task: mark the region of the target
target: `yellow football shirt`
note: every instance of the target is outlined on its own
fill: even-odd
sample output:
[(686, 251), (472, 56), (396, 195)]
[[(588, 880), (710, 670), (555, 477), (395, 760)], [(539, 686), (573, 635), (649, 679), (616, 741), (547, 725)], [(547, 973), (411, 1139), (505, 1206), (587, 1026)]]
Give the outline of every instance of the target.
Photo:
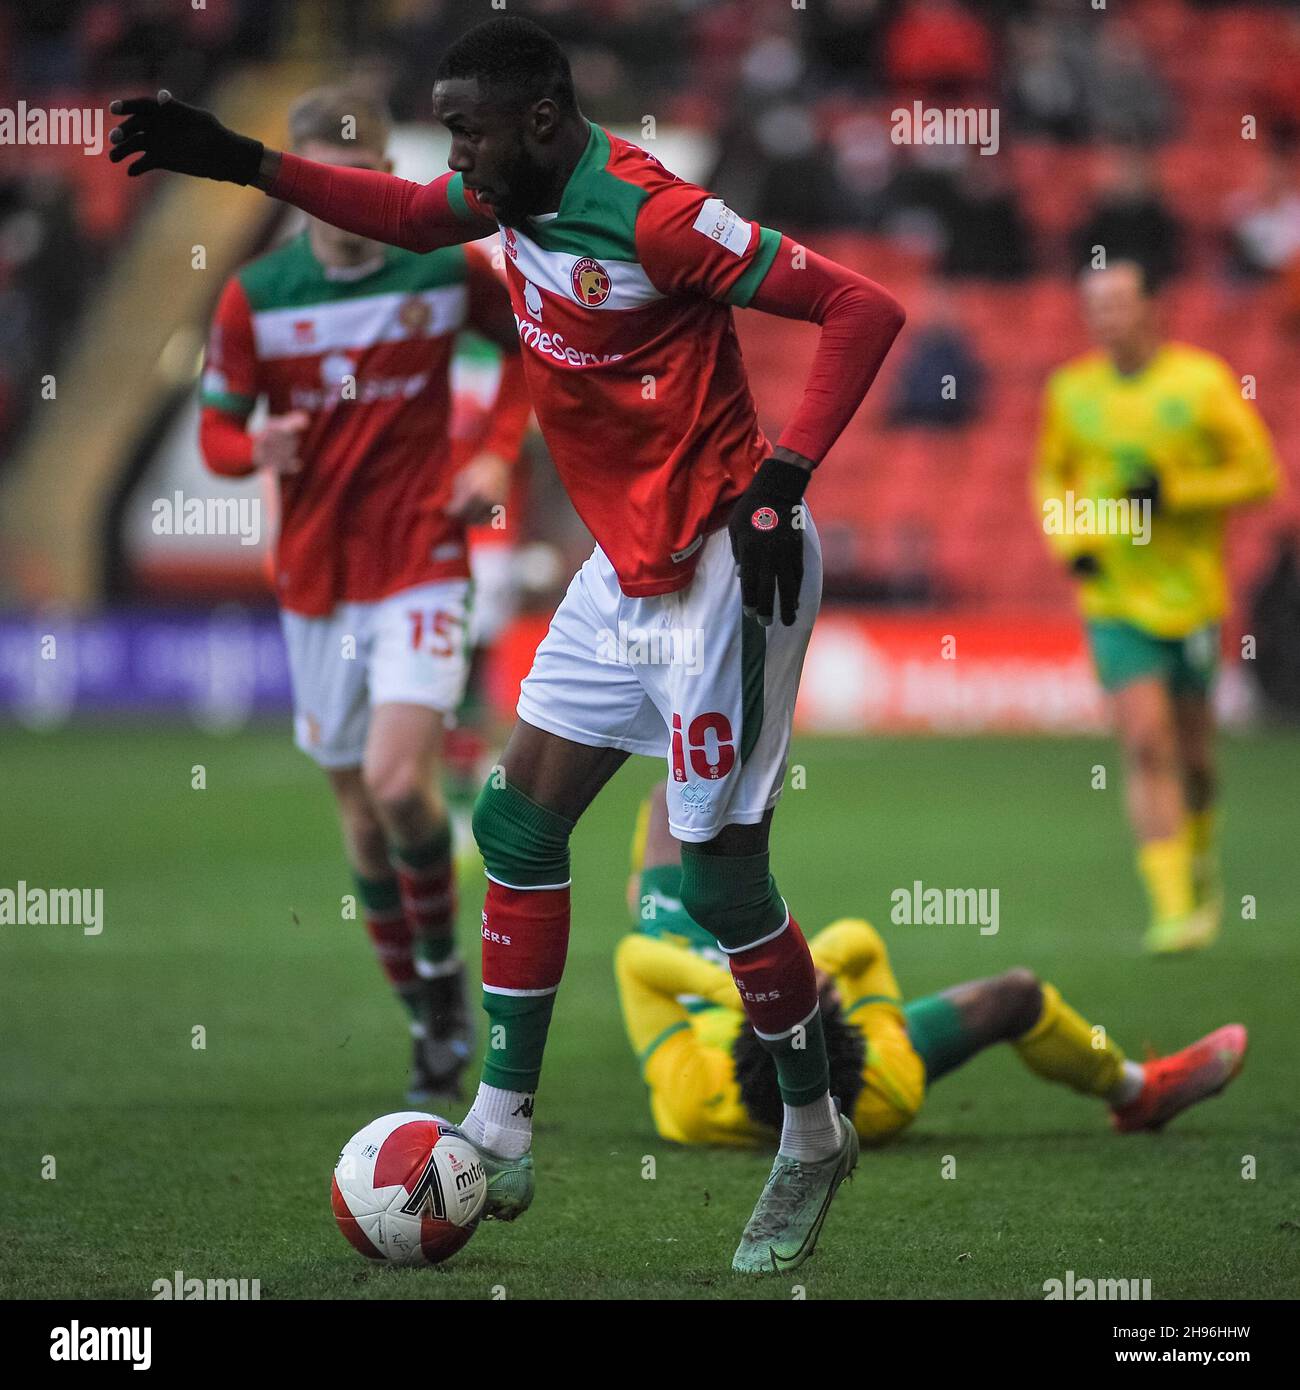
[[(614, 968), (628, 1036), (642, 1063), (656, 1129), (662, 1137), (681, 1143), (745, 1146), (771, 1142), (775, 1134), (753, 1120), (742, 1102), (731, 1049), (745, 1018), (730, 972), (682, 945), (634, 932), (618, 943)], [(817, 934), (809, 944), (815, 967), (834, 977), (847, 1015), (864, 1036), (863, 1086), (851, 1117), (863, 1142), (877, 1142), (893, 1136), (913, 1120), (922, 1103), (925, 1085), (924, 1065), (909, 1040), (884, 942), (870, 925), (861, 919), (841, 919)], [(704, 1006), (689, 1012), (680, 1000), (688, 995)]]
[[(1180, 638), (1223, 617), (1229, 603), (1223, 558), (1224, 519), (1227, 509), (1268, 497), (1279, 483), (1277, 463), (1269, 432), (1227, 364), (1212, 354), (1184, 344), (1166, 343), (1137, 373), (1122, 375), (1103, 352), (1091, 352), (1057, 369), (1047, 384), (1035, 475), (1035, 493), (1048, 542), (1063, 561), (1085, 552), (1096, 555), (1101, 573), (1081, 582), (1081, 608), (1087, 618), (1124, 620), (1159, 638)], [(1096, 518), (1117, 515), (1099, 504), (1122, 497), (1148, 473), (1159, 478), (1161, 504), (1144, 528), (1140, 520), (1126, 533), (1104, 532)]]

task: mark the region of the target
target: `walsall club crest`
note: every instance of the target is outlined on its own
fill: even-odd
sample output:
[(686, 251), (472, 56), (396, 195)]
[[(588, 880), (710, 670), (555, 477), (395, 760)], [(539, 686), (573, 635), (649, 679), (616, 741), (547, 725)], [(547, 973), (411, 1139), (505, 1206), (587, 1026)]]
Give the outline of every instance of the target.
[(405, 330), (413, 336), (423, 333), (427, 330), (432, 317), (431, 309), (427, 302), (418, 295), (413, 295), (404, 300), (400, 306), (398, 313), (399, 320)]
[(599, 307), (608, 299), (611, 292), (611, 282), (608, 272), (598, 261), (588, 256), (576, 261), (571, 272), (571, 285), (575, 298), (586, 307)]

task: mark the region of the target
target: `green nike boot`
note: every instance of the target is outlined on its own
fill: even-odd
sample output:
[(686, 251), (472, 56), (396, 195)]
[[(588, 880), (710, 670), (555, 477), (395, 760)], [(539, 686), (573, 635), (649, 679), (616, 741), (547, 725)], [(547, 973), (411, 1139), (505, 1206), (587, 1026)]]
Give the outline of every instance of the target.
[(481, 1218), (511, 1222), (522, 1214), (532, 1202), (535, 1185), (533, 1157), (530, 1152), (513, 1159), (496, 1156), (476, 1144), (488, 1180), (487, 1193)]
[(838, 1153), (820, 1162), (803, 1162), (778, 1154), (769, 1177), (731, 1263), (734, 1271), (750, 1274), (777, 1273), (797, 1267), (812, 1255), (828, 1210), (839, 1184), (852, 1173), (859, 1155), (859, 1141), (851, 1122), (841, 1115), (842, 1144)]

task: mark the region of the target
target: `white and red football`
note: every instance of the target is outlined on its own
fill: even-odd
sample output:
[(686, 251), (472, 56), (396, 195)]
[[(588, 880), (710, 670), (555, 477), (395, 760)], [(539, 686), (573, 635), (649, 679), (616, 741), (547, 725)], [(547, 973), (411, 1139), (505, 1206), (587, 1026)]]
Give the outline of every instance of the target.
[(487, 1179), (476, 1149), (460, 1130), (444, 1118), (421, 1112), (398, 1112), (380, 1117), (355, 1134), (342, 1150), (331, 1181), (331, 1205), (342, 1234), (363, 1256), (400, 1265), (441, 1263), (462, 1248), (477, 1226), (486, 1199)]

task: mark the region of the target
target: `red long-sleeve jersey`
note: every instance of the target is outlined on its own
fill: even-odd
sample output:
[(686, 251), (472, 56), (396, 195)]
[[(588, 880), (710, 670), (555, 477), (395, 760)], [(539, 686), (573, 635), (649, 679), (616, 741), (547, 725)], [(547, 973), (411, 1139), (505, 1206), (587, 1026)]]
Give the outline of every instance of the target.
[[(819, 322), (822, 332), (805, 398), (777, 443), (817, 463), (854, 413), (903, 323), (902, 308), (883, 288), (741, 217), (707, 192), (674, 176), (647, 152), (592, 124), (588, 143), (554, 213), (529, 218), (524, 228), (500, 226), (499, 233), (530, 393), (541, 429), (571, 499), (613, 565), (624, 592), (635, 597), (671, 591), (688, 583), (703, 538), (726, 522), (732, 505), (772, 447), (758, 425), (733, 324), (733, 305)], [(456, 173), (423, 186), (380, 173), (326, 166), (285, 154), (271, 192), (318, 217), (369, 237), (423, 251), (482, 236), (496, 224)]]
[(299, 448), (301, 470), (279, 478), (281, 515), (274, 574), (280, 605), (309, 617), (327, 614), (341, 601), (372, 601), (427, 581), (469, 575), (465, 528), (444, 513), (452, 476), (450, 366), (456, 332), (471, 325), (512, 347), (505, 357), (496, 407), (482, 448), (515, 458), (531, 413), (507, 298), (485, 255), (476, 247), (456, 247), (426, 257), (386, 246), (379, 262), (359, 276), (331, 272), (315, 260), (305, 233), (240, 270), (223, 288), (212, 328), (201, 390), (201, 446), (209, 469), (234, 476), (252, 471), (252, 442), (244, 424), (258, 397), (265, 396), (273, 416), (301, 410), (309, 418)]

